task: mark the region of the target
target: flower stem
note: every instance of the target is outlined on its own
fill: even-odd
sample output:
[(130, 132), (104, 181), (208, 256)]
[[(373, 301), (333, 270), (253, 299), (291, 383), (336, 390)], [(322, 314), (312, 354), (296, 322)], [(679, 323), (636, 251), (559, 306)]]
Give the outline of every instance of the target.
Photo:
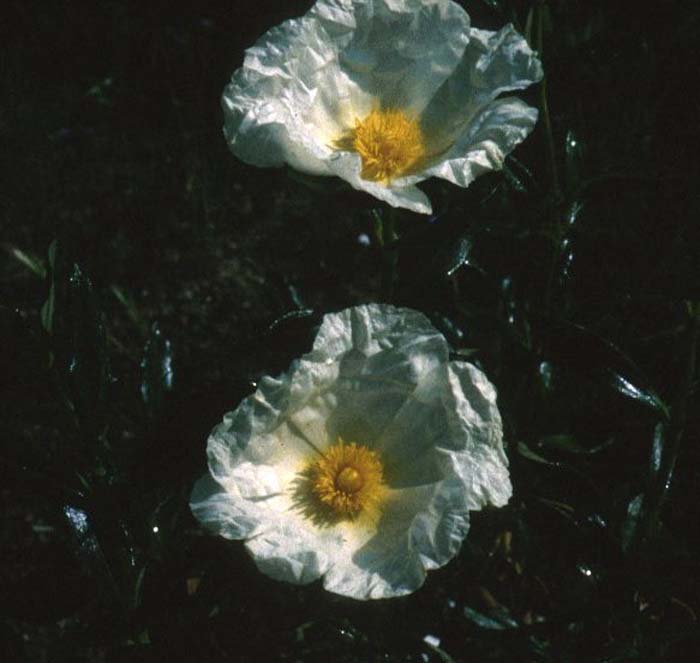
[[(540, 87), (540, 103), (546, 135), (547, 148), (549, 160), (552, 189), (556, 199), (559, 200), (561, 196), (555, 146), (551, 121), (547, 97), (547, 76), (545, 75), (542, 80)], [(546, 6), (546, 0), (542, 0), (537, 7), (537, 52), (542, 60), (544, 47), (544, 21)]]
[(396, 248), (393, 244), (399, 237), (397, 229), (397, 211), (393, 208), (377, 210), (372, 211), (374, 222), (374, 232), (378, 243), (382, 250), (382, 260), (381, 293), (386, 302), (392, 301), (397, 279), (398, 256)]

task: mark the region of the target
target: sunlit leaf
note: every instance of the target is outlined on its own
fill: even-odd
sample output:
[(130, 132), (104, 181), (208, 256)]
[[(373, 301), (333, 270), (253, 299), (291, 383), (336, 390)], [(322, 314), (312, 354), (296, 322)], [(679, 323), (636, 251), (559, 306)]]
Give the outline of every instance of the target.
[(522, 442), (518, 442), (517, 447), (518, 453), (529, 460), (542, 464), (551, 465), (556, 465), (556, 463), (547, 459), (539, 454), (531, 450), (526, 444)]
[(506, 180), (510, 187), (519, 193), (526, 193), (536, 187), (533, 174), (523, 163), (511, 155), (506, 158), (503, 168), (503, 173)]
[(667, 413), (667, 409), (665, 405), (661, 400), (650, 388), (644, 389), (634, 384), (626, 377), (612, 369), (607, 369), (607, 373), (609, 384), (619, 393), (629, 398), (637, 401), (655, 410), (665, 413)]
[(488, 616), (467, 606), (463, 609), (465, 617), (469, 620), (482, 628), (490, 630), (506, 630), (519, 628), (519, 624), (509, 615), (505, 609), (498, 610), (496, 609), (491, 610)]
[(626, 516), (621, 528), (621, 546), (624, 552), (628, 552), (638, 533), (638, 528), (642, 519), (643, 511), (644, 496), (640, 493), (630, 500), (627, 509)]
[(651, 453), (650, 454), (650, 477), (652, 481), (656, 480), (659, 474), (661, 467), (666, 439), (666, 427), (663, 423), (659, 422), (655, 427), (653, 436)]
[(42, 260), (30, 252), (14, 246), (5, 246), (7, 252), (19, 262), (32, 272), (36, 276), (40, 278), (45, 278), (46, 274), (46, 268)]

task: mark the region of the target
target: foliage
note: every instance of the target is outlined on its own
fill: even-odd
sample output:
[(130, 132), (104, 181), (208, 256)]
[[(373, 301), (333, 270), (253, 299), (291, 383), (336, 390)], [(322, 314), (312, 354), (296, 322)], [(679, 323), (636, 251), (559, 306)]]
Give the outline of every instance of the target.
[[(698, 646), (699, 566), (692, 542), (699, 515), (696, 493), (700, 472), (696, 350), (700, 324), (697, 122), (687, 91), (698, 61), (700, 10), (694, 2), (666, 2), (642, 12), (637, 4), (557, 0), (465, 0), (475, 25), (492, 29), (512, 20), (542, 54), (547, 80), (526, 94), (542, 113), (537, 129), (498, 173), (486, 176), (464, 191), (436, 181), (426, 185), (438, 212), (431, 220), (389, 210), (336, 182), (250, 168), (229, 157), (221, 135), (217, 98), (243, 50), (268, 26), (304, 11), (306, 3), (205, 1), (177, 13), (164, 3), (12, 3), (5, 11), (2, 179), (3, 241), (0, 375), (8, 382), (0, 401), (3, 528), (3, 661), (301, 660), (306, 661), (671, 661)], [(321, 313), (372, 300), (388, 300), (427, 312), (458, 354), (480, 364), (498, 388), (516, 494), (506, 509), (475, 514), (463, 552), (413, 596), (390, 601), (359, 603), (326, 593), (317, 585), (300, 588), (273, 582), (257, 572), (241, 546), (203, 535), (186, 507), (192, 481), (204, 470), (204, 442), (211, 427), (248, 392), (261, 373), (277, 373), (308, 347)]]

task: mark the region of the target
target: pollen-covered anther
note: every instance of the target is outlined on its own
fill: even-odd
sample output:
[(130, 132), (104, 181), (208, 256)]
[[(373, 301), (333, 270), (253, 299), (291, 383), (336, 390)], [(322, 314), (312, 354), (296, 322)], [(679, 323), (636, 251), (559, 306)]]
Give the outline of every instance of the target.
[(337, 147), (354, 151), (360, 155), (362, 162), (361, 177), (366, 180), (389, 184), (391, 180), (409, 173), (420, 164), (426, 155), (423, 132), (418, 121), (408, 116), (402, 109), (374, 109), (364, 119), (356, 121), (355, 127), (336, 143)]
[(362, 512), (376, 509), (384, 493), (383, 466), (378, 453), (365, 446), (352, 443), (346, 444), (341, 440), (326, 451), (322, 457), (314, 462), (310, 467), (311, 491), (321, 504), (330, 509), (336, 516), (354, 518)]

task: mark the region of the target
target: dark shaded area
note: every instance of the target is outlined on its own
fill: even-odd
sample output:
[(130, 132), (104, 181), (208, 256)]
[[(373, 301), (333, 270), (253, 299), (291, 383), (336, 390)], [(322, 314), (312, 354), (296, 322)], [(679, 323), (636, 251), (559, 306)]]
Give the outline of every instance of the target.
[[(436, 181), (425, 185), (438, 214), (431, 220), (407, 213), (393, 215), (335, 181), (312, 181), (291, 172), (248, 167), (229, 155), (221, 133), (220, 93), (246, 48), (270, 26), (306, 10), (308, 2), (205, 0), (180, 9), (164, 2), (10, 2), (3, 6), (0, 111), (0, 334), (2, 513), (0, 661), (604, 661), (611, 662), (681, 660), (698, 647), (700, 577), (696, 546), (700, 457), (696, 348), (700, 315), (697, 83), (700, 54), (700, 9), (695, 2), (662, 2), (642, 11), (638, 3), (513, 0), (463, 1), (475, 26), (494, 29), (511, 20), (543, 52), (551, 133), (543, 115), (535, 131), (496, 174), (483, 177), (465, 191)], [(192, 481), (204, 471), (206, 434), (264, 372), (278, 373), (308, 348), (322, 313), (357, 303), (386, 299), (427, 312), (457, 352), (480, 364), (498, 387), (516, 493), (507, 509), (476, 513), (462, 553), (409, 598), (361, 604), (326, 593), (317, 584), (300, 589), (260, 575), (241, 545), (204, 536), (186, 507)], [(541, 108), (540, 87), (522, 95)]]

